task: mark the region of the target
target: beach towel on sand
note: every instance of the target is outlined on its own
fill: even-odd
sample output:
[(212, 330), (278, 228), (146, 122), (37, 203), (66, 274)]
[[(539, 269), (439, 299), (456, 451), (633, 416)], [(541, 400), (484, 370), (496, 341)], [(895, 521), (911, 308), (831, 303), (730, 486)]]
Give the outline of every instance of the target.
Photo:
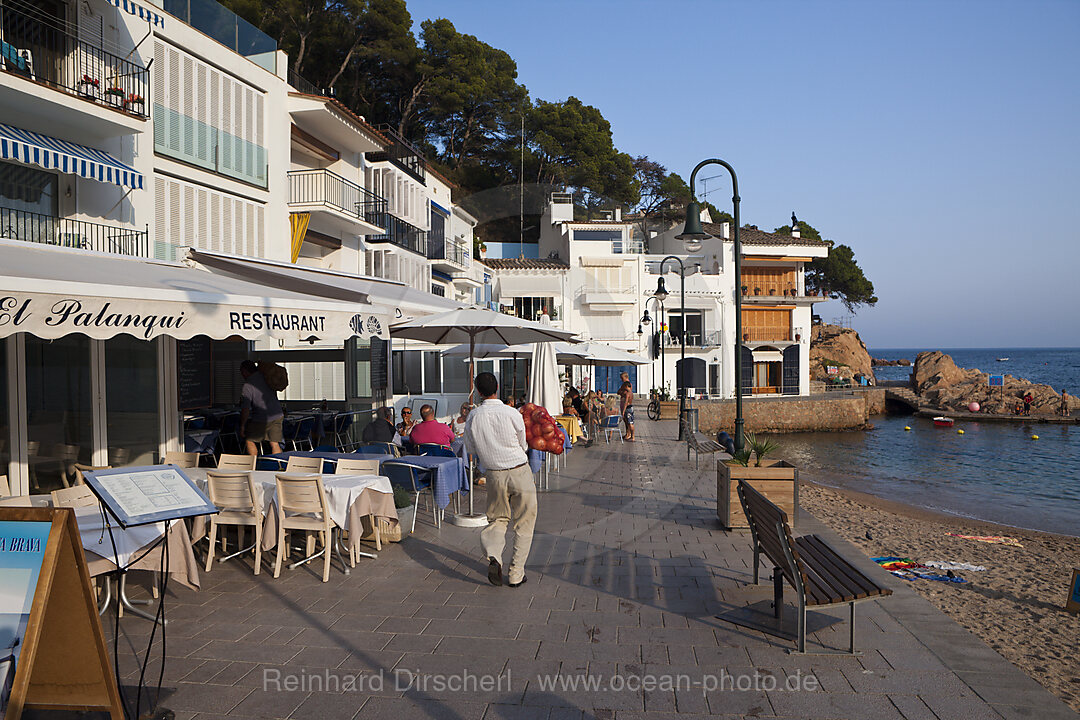
[(925, 566), (943, 570), (984, 571), (988, 569), (984, 566), (971, 564), (962, 562), (940, 561), (931, 560), (924, 563)]
[(945, 534), (948, 536), (994, 544), (1000, 544), (1017, 547), (1023, 547), (1021, 543), (1015, 538), (1007, 536), (982, 536), (959, 534), (950, 532)]
[(926, 571), (926, 566), (907, 559), (893, 556), (883, 556), (870, 559), (894, 575), (905, 580), (912, 581), (919, 579), (955, 583), (967, 583), (962, 577), (937, 574)]

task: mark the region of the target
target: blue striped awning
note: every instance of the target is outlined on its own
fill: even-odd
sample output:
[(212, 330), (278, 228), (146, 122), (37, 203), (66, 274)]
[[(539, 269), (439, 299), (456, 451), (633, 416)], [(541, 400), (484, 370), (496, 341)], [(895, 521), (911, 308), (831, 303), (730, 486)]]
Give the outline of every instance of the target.
[(0, 124), (0, 159), (9, 159), (87, 178), (134, 189), (144, 189), (144, 178), (142, 174), (103, 151), (8, 125)]

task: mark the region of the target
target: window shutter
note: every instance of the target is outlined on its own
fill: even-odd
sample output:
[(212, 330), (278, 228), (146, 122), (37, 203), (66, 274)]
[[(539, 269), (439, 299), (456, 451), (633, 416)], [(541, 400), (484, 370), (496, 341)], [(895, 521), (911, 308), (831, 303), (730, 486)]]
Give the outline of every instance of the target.
[(793, 345), (786, 348), (783, 352), (782, 379), (782, 392), (786, 395), (797, 395), (799, 391), (800, 367), (800, 345)]

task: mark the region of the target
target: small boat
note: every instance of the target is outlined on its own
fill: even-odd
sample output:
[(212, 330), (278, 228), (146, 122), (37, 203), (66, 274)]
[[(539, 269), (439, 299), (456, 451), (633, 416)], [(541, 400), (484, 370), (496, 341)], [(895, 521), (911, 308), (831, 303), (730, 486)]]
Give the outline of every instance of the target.
[(1006, 362), (1010, 360), (1010, 358), (1008, 357), (1001, 357), (997, 358), (998, 363), (999, 362)]
[(954, 419), (943, 416), (938, 416), (933, 418), (933, 422), (935, 426), (940, 427), (953, 427), (954, 423)]

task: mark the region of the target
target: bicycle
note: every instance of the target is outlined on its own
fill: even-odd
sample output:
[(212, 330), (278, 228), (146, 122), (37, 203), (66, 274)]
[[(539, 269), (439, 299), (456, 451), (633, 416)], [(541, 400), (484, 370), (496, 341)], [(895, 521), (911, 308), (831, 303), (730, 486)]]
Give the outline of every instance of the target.
[(660, 419), (661, 413), (660, 403), (659, 398), (653, 397), (650, 401), (647, 407), (647, 414), (650, 419), (656, 421)]

